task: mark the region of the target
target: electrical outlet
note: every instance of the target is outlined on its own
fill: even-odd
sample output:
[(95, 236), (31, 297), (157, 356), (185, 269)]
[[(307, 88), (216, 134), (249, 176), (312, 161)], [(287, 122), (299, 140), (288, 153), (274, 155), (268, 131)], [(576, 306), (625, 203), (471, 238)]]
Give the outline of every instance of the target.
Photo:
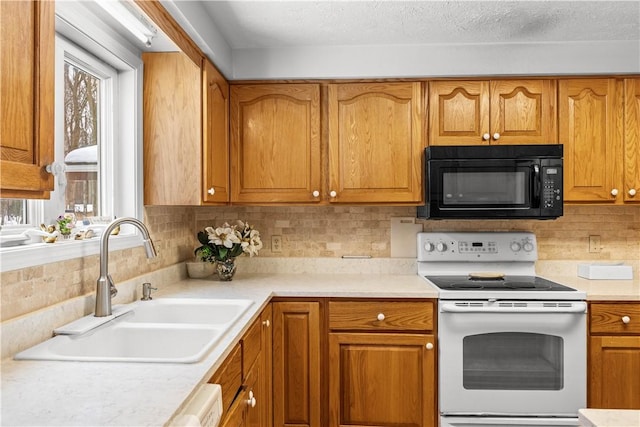
[(601, 240), (601, 236), (597, 235), (590, 235), (589, 238), (589, 252), (592, 253), (600, 253), (602, 249)]
[(271, 251), (274, 253), (281, 253), (282, 251), (282, 237), (279, 235), (273, 235), (271, 238)]

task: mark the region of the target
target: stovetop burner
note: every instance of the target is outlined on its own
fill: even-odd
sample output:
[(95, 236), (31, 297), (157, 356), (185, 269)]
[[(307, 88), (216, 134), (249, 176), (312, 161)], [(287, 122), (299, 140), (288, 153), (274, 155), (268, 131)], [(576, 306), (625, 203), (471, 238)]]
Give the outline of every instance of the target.
[(535, 276), (506, 276), (499, 278), (481, 278), (458, 275), (447, 276), (425, 276), (425, 278), (441, 289), (454, 291), (459, 290), (479, 290), (526, 291), (572, 291), (575, 289)]

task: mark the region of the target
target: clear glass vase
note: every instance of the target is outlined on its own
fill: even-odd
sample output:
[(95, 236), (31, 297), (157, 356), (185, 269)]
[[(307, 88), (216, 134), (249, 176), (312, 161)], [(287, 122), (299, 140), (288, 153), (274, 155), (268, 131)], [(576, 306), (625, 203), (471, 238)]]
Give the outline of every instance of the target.
[(231, 258), (221, 261), (217, 261), (216, 269), (220, 280), (223, 281), (231, 281), (236, 271), (236, 267), (235, 258)]

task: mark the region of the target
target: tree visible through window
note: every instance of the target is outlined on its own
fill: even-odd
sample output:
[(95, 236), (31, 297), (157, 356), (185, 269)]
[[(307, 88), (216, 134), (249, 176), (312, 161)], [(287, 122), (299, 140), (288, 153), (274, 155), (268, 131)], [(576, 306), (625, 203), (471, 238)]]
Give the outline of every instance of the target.
[(98, 159), (100, 104), (100, 80), (92, 74), (65, 61), (64, 70), (64, 150), (65, 162), (67, 169), (67, 184), (65, 192), (65, 211), (72, 211), (81, 216), (91, 216), (99, 212)]

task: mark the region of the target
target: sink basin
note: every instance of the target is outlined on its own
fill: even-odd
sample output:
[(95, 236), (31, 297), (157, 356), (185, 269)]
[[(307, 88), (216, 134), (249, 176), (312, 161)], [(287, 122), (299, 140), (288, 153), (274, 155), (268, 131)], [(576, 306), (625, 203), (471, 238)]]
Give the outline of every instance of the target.
[(215, 344), (222, 335), (222, 330), (217, 328), (174, 327), (162, 325), (150, 325), (140, 326), (123, 321), (108, 325), (86, 334), (78, 335), (60, 335), (17, 355), (17, 359), (88, 361), (121, 362), (159, 362), (192, 363), (199, 361)]
[(200, 361), (216, 344), (229, 329), (246, 311), (254, 302), (250, 300), (238, 299), (167, 299), (133, 302), (129, 312), (90, 331), (74, 335), (59, 335), (17, 354), (14, 359), (77, 361), (127, 362), (192, 363)]
[(156, 323), (189, 324), (226, 325), (235, 323), (242, 314), (252, 305), (253, 301), (244, 299), (174, 299), (169, 298), (137, 302), (135, 308), (125, 316), (125, 321), (136, 323)]

